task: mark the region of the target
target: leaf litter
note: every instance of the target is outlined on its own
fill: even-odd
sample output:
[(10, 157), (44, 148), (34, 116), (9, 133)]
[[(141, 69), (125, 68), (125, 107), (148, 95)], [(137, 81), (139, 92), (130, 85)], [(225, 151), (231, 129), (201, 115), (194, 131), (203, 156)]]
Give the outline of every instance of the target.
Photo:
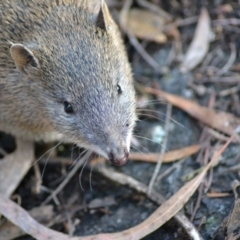
[[(130, 32), (134, 38), (138, 38), (141, 54), (138, 48), (135, 59), (139, 59), (138, 53), (155, 71), (160, 67), (157, 58), (153, 56), (146, 46), (152, 41), (156, 44), (163, 44), (167, 48), (169, 41), (173, 41), (173, 47), (178, 45), (178, 49), (172, 48), (171, 55), (166, 62), (166, 66), (172, 68), (178, 62), (179, 45), (175, 43), (182, 38), (183, 44), (185, 36), (184, 30), (178, 31), (178, 27), (187, 27), (196, 22), (196, 16), (199, 16), (193, 39), (179, 68), (184, 72), (192, 73), (194, 68), (195, 73), (192, 86), (204, 87), (203, 98), (209, 93), (207, 83), (212, 83), (215, 91), (219, 91), (216, 81), (223, 83), (217, 104), (225, 110), (215, 110), (204, 106), (180, 96), (180, 91), (176, 94), (171, 94), (166, 91), (155, 89), (145, 88), (148, 92), (153, 94), (169, 103), (183, 110), (202, 124), (209, 126), (211, 131), (211, 140), (239, 142), (239, 138), (234, 132), (239, 126), (239, 118), (234, 113), (238, 112), (239, 106), (238, 96), (239, 88), (230, 84), (238, 82), (238, 65), (234, 65), (238, 59), (235, 41), (233, 37), (229, 46), (230, 53), (228, 58), (221, 58), (221, 47), (215, 44), (216, 51), (211, 51), (210, 37), (211, 31), (215, 32), (217, 41), (229, 31), (234, 35), (236, 30), (233, 26), (238, 25), (238, 21), (231, 19), (225, 19), (227, 13), (231, 15), (234, 9), (230, 4), (222, 5), (213, 10), (204, 8), (196, 14), (192, 8), (193, 3), (184, 2), (182, 8), (177, 4), (170, 1), (168, 9), (170, 12), (166, 15), (157, 4), (155, 12), (154, 7), (157, 2), (140, 0), (128, 10), (127, 15), (121, 15), (126, 19), (120, 19), (121, 22), (125, 22), (124, 28), (125, 32)], [(141, 192), (158, 204), (164, 203), (147, 218), (134, 227), (115, 233), (94, 235), (90, 237), (74, 237), (70, 239), (140, 239), (157, 229), (175, 215), (176, 220), (179, 216), (178, 211), (183, 208), (206, 177), (208, 171), (212, 171), (213, 164), (217, 158), (216, 153), (213, 159), (206, 165), (200, 168), (200, 173), (181, 188), (165, 202), (154, 189), (151, 194), (147, 192), (148, 186), (123, 173), (118, 175), (109, 169), (105, 172), (100, 167), (99, 171), (104, 176), (112, 181), (117, 181), (119, 185), (128, 185), (137, 192)], [(0, 163), (0, 195), (0, 212), (19, 227), (38, 239), (45, 239), (49, 237), (56, 239), (69, 239), (68, 235), (51, 230), (33, 220), (28, 213), (15, 203), (8, 199), (12, 194), (28, 171), (34, 158), (32, 144), (17, 140), (17, 150), (14, 154), (8, 155)], [(206, 144), (189, 144), (188, 146), (180, 141), (179, 145), (163, 155), (162, 162), (167, 163), (187, 158), (197, 153), (199, 157), (208, 150)], [(134, 152), (130, 153), (130, 159), (140, 161), (144, 164), (157, 162), (160, 156), (156, 147), (149, 152), (139, 153)], [(193, 239), (204, 239), (195, 227), (185, 215), (180, 215), (181, 220), (179, 222), (187, 235)], [(72, 164), (71, 157), (49, 157), (49, 164), (62, 164), (62, 166), (68, 166)], [(226, 228), (229, 238), (232, 238), (233, 229), (237, 227), (233, 210)], [(183, 9), (194, 12), (189, 19), (173, 19), (174, 13), (182, 11)], [(121, 11), (124, 2), (108, 0), (108, 5)], [(177, 85), (182, 87), (181, 75), (177, 83), (171, 85), (173, 92)], [(172, 36), (165, 30), (171, 26), (175, 27)], [(8, 162), (17, 166), (10, 167), (6, 163), (7, 159), (14, 159)], [(54, 190), (41, 187), (51, 195)], [(140, 79), (139, 72), (133, 69), (136, 74), (136, 80)], [(138, 148), (143, 149), (148, 147), (139, 143)], [(64, 216), (60, 221), (63, 225), (67, 220)], [(170, 72), (160, 70), (161, 74), (166, 75)], [(214, 197), (227, 196), (220, 193)], [(164, 76), (160, 83), (164, 87)], [(64, 184), (71, 179), (66, 177)], [(224, 147), (220, 151), (216, 151), (219, 156)], [(67, 170), (62, 167), (62, 174)], [(73, 224), (67, 217), (69, 225)], [(221, 137), (219, 133), (227, 135)], [(231, 99), (222, 99), (229, 96)], [(18, 231), (15, 227), (12, 232)], [(136, 162), (131, 163), (137, 167)], [(147, 81), (146, 86), (151, 85)], [(43, 218), (49, 214), (43, 214)], [(97, 159), (98, 165), (101, 160)], [(0, 228), (6, 226), (2, 224)], [(19, 234), (24, 233), (19, 230)], [(236, 207), (238, 202), (236, 198)], [(136, 168), (141, 172), (140, 168)], [(64, 204), (60, 201), (60, 205)]]

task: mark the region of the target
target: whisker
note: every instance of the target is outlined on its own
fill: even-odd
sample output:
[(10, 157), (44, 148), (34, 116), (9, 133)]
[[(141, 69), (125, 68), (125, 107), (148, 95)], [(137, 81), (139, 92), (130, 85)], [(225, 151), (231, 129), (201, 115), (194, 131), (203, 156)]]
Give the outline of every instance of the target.
[[(99, 174), (101, 172), (100, 169), (101, 171), (100, 166), (101, 164), (98, 163), (98, 170)], [(98, 154), (98, 159), (100, 156), (100, 154)]]
[[(73, 146), (70, 151), (71, 151), (71, 160), (72, 162), (73, 154)], [(73, 163), (74, 165), (75, 160)], [(70, 165), (70, 167), (69, 170), (71, 167)]]
[(71, 151), (72, 151), (80, 146), (76, 145), (75, 147), (75, 143), (71, 149)]
[(84, 150), (74, 161), (69, 168), (69, 170), (73, 167), (78, 160), (88, 151), (86, 150)]
[[(166, 121), (164, 120), (166, 119), (161, 119), (161, 118), (153, 115), (141, 113), (140, 112), (139, 116), (146, 116), (147, 117), (156, 119), (162, 122)], [(143, 121), (142, 119), (141, 121)]]
[(87, 157), (85, 162), (83, 166), (79, 175), (79, 183), (82, 190), (83, 191), (85, 191), (82, 185), (82, 182), (81, 182), (83, 171), (85, 167), (89, 160), (89, 158), (92, 153), (93, 152), (89, 151), (85, 154), (88, 154), (88, 157)]
[(31, 167), (39, 161), (48, 153), (49, 153), (49, 154), (46, 161), (45, 161), (41, 176), (41, 178), (42, 180), (46, 169), (47, 164), (51, 155), (55, 148), (56, 149), (63, 141), (62, 139), (60, 142), (46, 152), (34, 162), (31, 166)]
[(77, 148), (78, 146), (77, 145), (75, 146), (73, 145), (71, 149), (71, 159), (72, 161), (73, 154), (73, 150)]
[(139, 108), (136, 110), (142, 111), (155, 112), (153, 113), (159, 114), (163, 114), (164, 116), (164, 113), (160, 111), (146, 108)]
[(60, 142), (53, 147), (51, 148), (47, 151), (40, 157), (35, 161), (34, 162), (31, 166), (31, 167), (36, 163), (42, 159), (46, 154), (50, 152), (50, 155), (52, 151), (61, 144), (64, 140), (61, 140)]
[(160, 143), (151, 139), (144, 137), (136, 135), (132, 135), (135, 137), (144, 139), (152, 142), (158, 144), (162, 147), (167, 151), (170, 151), (165, 147), (167, 146), (164, 146)]
[(149, 102), (145, 103), (141, 104), (142, 103), (138, 104), (137, 103), (137, 108), (140, 109), (146, 107), (157, 105), (159, 105), (164, 105), (160, 103), (160, 104), (158, 103), (160, 102), (155, 101), (157, 102), (153, 102), (147, 103)]
[(78, 156), (70, 166), (68, 169), (68, 170), (72, 170), (71, 169), (76, 163), (80, 158), (82, 155), (82, 154)]
[(158, 104), (162, 105), (166, 105), (166, 101), (162, 101), (162, 102), (158, 100), (155, 100), (151, 101), (141, 102), (141, 101), (137, 103), (137, 107), (140, 108), (142, 107), (140, 106), (144, 106), (144, 107), (153, 105)]
[[(133, 142), (132, 147), (134, 148), (138, 151), (144, 155), (147, 155), (139, 149), (136, 145), (135, 146)], [(139, 143), (140, 147), (141, 147), (149, 153), (148, 149)]]
[(45, 160), (43, 171), (42, 169), (41, 179), (43, 179), (43, 178), (47, 164), (49, 160), (51, 153), (50, 153), (46, 161)]
[[(159, 114), (160, 114), (166, 117), (166, 114), (162, 112), (154, 110), (142, 108), (141, 110), (145, 111), (152, 112)], [(170, 120), (178, 125), (183, 128), (187, 128), (186, 127), (176, 120), (174, 118), (170, 117)], [(139, 113), (139, 115), (144, 115), (140, 113)], [(163, 121), (162, 120), (162, 119), (159, 118), (159, 120)], [(155, 116), (150, 115), (153, 117)]]
[(90, 174), (89, 178), (90, 190), (93, 191), (92, 186), (92, 176), (93, 168), (93, 164), (91, 167)]

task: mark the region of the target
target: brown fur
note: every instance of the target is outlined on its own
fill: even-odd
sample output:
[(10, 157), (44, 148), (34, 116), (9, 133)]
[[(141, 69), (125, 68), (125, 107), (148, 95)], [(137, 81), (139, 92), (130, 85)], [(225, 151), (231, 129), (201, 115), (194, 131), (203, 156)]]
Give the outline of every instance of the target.
[[(112, 154), (118, 158), (129, 150), (130, 138), (135, 121), (135, 97), (130, 68), (118, 30), (111, 17), (105, 4), (100, 6), (100, 1), (95, 0), (91, 1), (92, 5), (88, 1), (61, 0), (10, 0), (8, 1), (0, 1), (0, 130), (27, 138), (50, 140), (63, 139), (95, 151), (107, 157)], [(63, 101), (71, 102), (75, 114), (65, 114)], [(117, 88), (118, 83), (122, 89), (122, 93), (118, 95)]]

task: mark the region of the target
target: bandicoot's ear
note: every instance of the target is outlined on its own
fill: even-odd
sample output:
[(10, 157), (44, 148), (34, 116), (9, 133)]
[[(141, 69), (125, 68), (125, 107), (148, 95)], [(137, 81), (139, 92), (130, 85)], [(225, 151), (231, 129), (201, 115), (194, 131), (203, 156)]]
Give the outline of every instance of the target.
[(100, 7), (96, 20), (96, 26), (100, 28), (105, 31), (107, 31), (112, 21), (112, 19), (109, 12), (107, 5), (104, 0), (101, 0)]
[(10, 52), (11, 56), (15, 63), (18, 69), (23, 72), (27, 73), (27, 70), (30, 66), (30, 68), (39, 68), (39, 64), (38, 59), (34, 56), (33, 52), (23, 45), (21, 44), (15, 44), (11, 43)]

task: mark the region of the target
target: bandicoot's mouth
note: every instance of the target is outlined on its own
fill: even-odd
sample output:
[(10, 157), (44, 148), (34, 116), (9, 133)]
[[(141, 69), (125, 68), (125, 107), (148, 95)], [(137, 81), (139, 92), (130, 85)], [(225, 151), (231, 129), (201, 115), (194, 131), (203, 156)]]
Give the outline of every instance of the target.
[(112, 153), (112, 152), (110, 153), (108, 158), (111, 163), (117, 166), (121, 166), (126, 164), (128, 160), (129, 154), (129, 152), (125, 150), (122, 156), (117, 156)]

